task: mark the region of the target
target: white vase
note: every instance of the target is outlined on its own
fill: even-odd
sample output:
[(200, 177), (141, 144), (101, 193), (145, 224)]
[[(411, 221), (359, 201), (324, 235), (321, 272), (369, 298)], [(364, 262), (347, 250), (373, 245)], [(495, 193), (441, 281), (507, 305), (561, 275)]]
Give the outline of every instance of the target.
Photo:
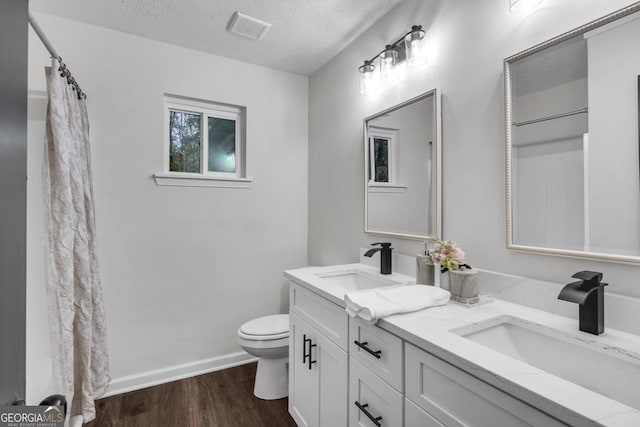
[(461, 269), (459, 270), (449, 270), (448, 273), (449, 291), (451, 294), (451, 300), (469, 304), (475, 303), (479, 301), (479, 292), (477, 271), (472, 269)]

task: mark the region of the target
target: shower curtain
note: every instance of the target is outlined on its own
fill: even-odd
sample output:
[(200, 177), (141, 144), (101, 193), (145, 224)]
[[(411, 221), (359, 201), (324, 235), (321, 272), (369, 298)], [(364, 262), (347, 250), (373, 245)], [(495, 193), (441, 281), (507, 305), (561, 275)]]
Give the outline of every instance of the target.
[(94, 399), (105, 393), (110, 380), (103, 295), (98, 266), (89, 137), (89, 126), (85, 100), (80, 98), (58, 71), (58, 61), (54, 59), (51, 68), (46, 70), (47, 78), (48, 100), (43, 178), (46, 283), (53, 366), (54, 383), (65, 396), (70, 407), (67, 418), (81, 414), (86, 422), (95, 418)]

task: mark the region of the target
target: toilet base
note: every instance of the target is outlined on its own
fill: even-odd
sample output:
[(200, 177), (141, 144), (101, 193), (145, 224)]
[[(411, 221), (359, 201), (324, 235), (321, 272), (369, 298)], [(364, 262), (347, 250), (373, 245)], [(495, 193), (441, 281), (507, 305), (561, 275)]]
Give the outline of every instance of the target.
[(273, 359), (259, 358), (256, 374), (254, 389), (254, 395), (260, 399), (269, 400), (281, 399), (288, 396), (288, 357), (277, 359)]

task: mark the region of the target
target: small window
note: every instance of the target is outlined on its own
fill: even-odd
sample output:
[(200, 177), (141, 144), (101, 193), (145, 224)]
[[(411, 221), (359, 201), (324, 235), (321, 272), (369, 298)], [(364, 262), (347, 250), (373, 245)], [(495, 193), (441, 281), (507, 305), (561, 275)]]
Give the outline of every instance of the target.
[(166, 120), (165, 141), (165, 172), (155, 175), (157, 185), (219, 186), (226, 187), (240, 187), (247, 188), (251, 180), (246, 178), (244, 164), (245, 142), (244, 144), (245, 109), (241, 107), (165, 95), (165, 114)]
[(381, 192), (386, 193), (400, 193), (405, 191), (407, 187), (397, 182), (396, 157), (396, 153), (398, 145), (398, 130), (371, 126), (368, 129), (369, 151), (368, 184), (368, 192), (373, 193)]
[(394, 159), (396, 140), (396, 132), (392, 130), (374, 127), (369, 127), (369, 180), (371, 184), (393, 184), (395, 180)]

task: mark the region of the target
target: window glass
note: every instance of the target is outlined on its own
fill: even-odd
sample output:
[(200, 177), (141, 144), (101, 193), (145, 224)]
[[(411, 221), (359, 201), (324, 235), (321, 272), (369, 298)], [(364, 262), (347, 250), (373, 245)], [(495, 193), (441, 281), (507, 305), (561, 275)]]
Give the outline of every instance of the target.
[(236, 120), (225, 119), (214, 117), (208, 117), (208, 171), (213, 172), (223, 172), (234, 173), (236, 170)]
[(170, 154), (169, 165), (170, 171), (199, 173), (201, 170), (201, 147), (202, 119), (200, 114), (196, 114), (177, 111), (170, 111)]
[(374, 182), (389, 182), (389, 140), (384, 138), (374, 138)]

